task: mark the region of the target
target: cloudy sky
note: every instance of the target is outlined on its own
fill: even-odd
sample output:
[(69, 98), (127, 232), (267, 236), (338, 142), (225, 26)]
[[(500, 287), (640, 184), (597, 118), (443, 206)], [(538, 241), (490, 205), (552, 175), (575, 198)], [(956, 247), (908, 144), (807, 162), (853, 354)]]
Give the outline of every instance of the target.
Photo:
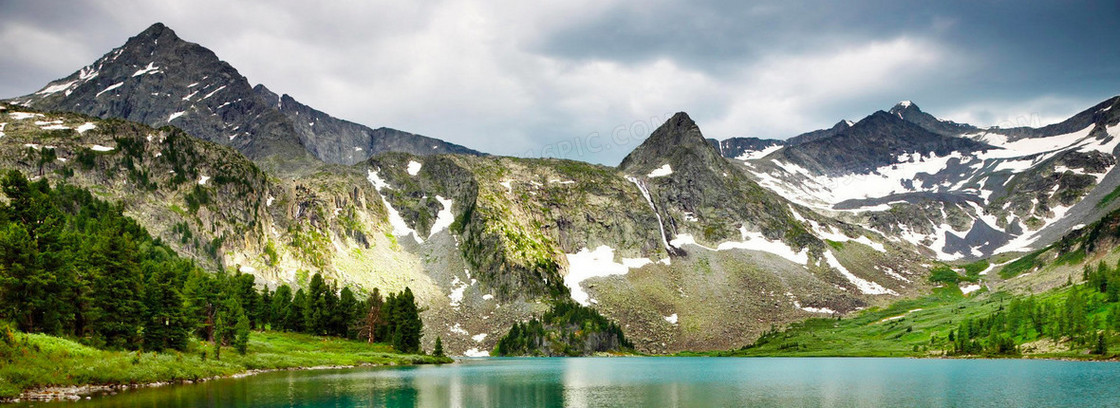
[(437, 137), (491, 153), (524, 156), (559, 156), (614, 165), (673, 112), (688, 111), (708, 137), (752, 136), (783, 139), (846, 119), (856, 120), (905, 99), (940, 117), (982, 125), (1042, 125), (1055, 122), (1120, 92), (1120, 53), (1116, 45), (1120, 8), (1116, 1), (1032, 3), (1011, 1), (914, 2), (888, 1), (803, 2), (608, 0), (525, 1), (521, 0), (349, 1), (122, 1), (0, 0), (0, 98), (27, 94), (86, 65), (158, 20), (186, 39), (207, 46), (249, 78), (335, 116), (372, 126), (386, 126)]

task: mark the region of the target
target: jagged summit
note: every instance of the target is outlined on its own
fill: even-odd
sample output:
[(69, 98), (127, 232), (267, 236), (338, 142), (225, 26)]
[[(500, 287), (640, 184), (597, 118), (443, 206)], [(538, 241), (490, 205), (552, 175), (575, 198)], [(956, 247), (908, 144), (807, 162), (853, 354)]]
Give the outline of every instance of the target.
[(678, 166), (688, 163), (710, 163), (723, 161), (718, 149), (706, 140), (703, 136), (698, 125), (684, 112), (678, 112), (658, 128), (639, 146), (622, 161), (618, 168), (626, 172), (644, 172), (676, 161)]
[(156, 22), (133, 38), (133, 40), (141, 41), (150, 39), (153, 40), (163, 39), (170, 40), (179, 40), (179, 38), (172, 29), (161, 22)]
[(822, 129), (804, 133), (790, 138), (785, 141), (785, 146), (792, 146), (819, 140), (833, 136), (849, 128), (855, 124), (848, 120), (841, 120), (828, 129)]
[(22, 104), (45, 110), (68, 111), (106, 118), (115, 117), (143, 123), (155, 127), (176, 126), (199, 138), (234, 147), (247, 156), (278, 170), (302, 168), (319, 162), (353, 164), (385, 151), (400, 151), (420, 155), (448, 153), (481, 154), (473, 150), (443, 141), (386, 128), (376, 129), (338, 119), (300, 103), (286, 95), (279, 95), (261, 85), (254, 87), (233, 67), (203, 46), (183, 40), (170, 28), (161, 23), (155, 23), (93, 63), (63, 79), (53, 81), (36, 93), (13, 99)]
[[(910, 120), (898, 112), (877, 111), (837, 134), (824, 138), (787, 147), (782, 153), (788, 159), (820, 174), (836, 175), (849, 174), (866, 174), (880, 167), (898, 162), (899, 155), (915, 153), (930, 155), (944, 156), (954, 151), (967, 152), (991, 149), (988, 145), (969, 139), (942, 135), (926, 129)], [(916, 112), (916, 105), (911, 104), (906, 112)]]
[(925, 113), (915, 104), (909, 100), (903, 100), (894, 105), (887, 113), (898, 115), (911, 115), (921, 113)]

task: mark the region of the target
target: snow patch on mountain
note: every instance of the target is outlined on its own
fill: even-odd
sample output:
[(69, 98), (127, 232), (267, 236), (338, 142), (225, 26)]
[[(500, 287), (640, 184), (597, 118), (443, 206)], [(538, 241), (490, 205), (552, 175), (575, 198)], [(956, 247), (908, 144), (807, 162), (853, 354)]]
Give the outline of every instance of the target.
[(670, 244), (665, 233), (665, 228), (660, 214), (657, 210), (651, 198), (651, 196), (648, 190), (643, 183), (634, 177), (630, 176), (626, 176), (625, 178), (634, 184), (635, 184), (645, 199), (648, 205), (655, 214), (658, 221), (661, 240), (664, 248), (669, 249)]
[(48, 95), (68, 90), (70, 86), (79, 81), (71, 81), (69, 82), (49, 86), (38, 92), (35, 94), (42, 95)]
[(211, 92), (204, 96), (201, 100), (205, 100), (209, 98), (220, 91), (224, 90), (226, 87), (226, 85), (224, 85), (220, 87)]
[(45, 115), (37, 113), (19, 112), (14, 112), (10, 114), (9, 113), (9, 117), (15, 120), (22, 120), (31, 119), (37, 117), (42, 117)]
[(746, 151), (739, 156), (735, 158), (735, 160), (746, 161), (752, 160), (759, 159), (768, 155), (782, 148), (782, 145), (774, 145), (761, 149), (763, 150)]
[(721, 251), (737, 249), (759, 251), (776, 255), (801, 265), (808, 264), (808, 249), (801, 249), (800, 253), (780, 240), (769, 240), (760, 232), (747, 231), (744, 226), (740, 226), (741, 241), (731, 241), (719, 243), (715, 249), (699, 244), (691, 234), (683, 233), (677, 235), (668, 243), (674, 247), (681, 248), (685, 245), (693, 245), (711, 251)]
[(614, 262), (614, 249), (606, 245), (602, 245), (593, 250), (583, 248), (575, 254), (565, 254), (569, 265), (567, 274), (564, 278), (564, 283), (570, 290), (572, 299), (581, 304), (587, 306), (594, 302), (580, 284), (586, 279), (616, 275), (625, 275), (630, 269), (627, 265)]
[(451, 283), (452, 289), (448, 296), (450, 300), (450, 305), (453, 307), (459, 307), (464, 297), (465, 290), (470, 286), (461, 280), (458, 276), (454, 276)]
[(154, 62), (150, 62), (146, 67), (139, 70), (132, 74), (132, 77), (135, 77), (147, 74), (153, 74), (160, 73), (160, 68), (154, 65)]
[(452, 208), (453, 200), (444, 198), (436, 194), (435, 198), (442, 205), (442, 209), (437, 213), (437, 217), (430, 230), (429, 238), (438, 232), (447, 229), (454, 221), (454, 215), (452, 212)]
[(890, 294), (888, 295), (898, 296), (898, 293), (890, 289), (885, 288), (877, 283), (872, 281), (868, 281), (853, 274), (838, 261), (831, 251), (826, 251), (823, 256), (828, 265), (836, 269), (851, 283), (864, 294), (877, 295)]
[(416, 176), (422, 167), (422, 164), (418, 162), (410, 160), (407, 166), (407, 173), (412, 176)]
[(422, 244), (423, 240), (416, 231), (409, 227), (398, 211), (390, 204), (381, 192), (382, 188), (389, 188), (389, 184), (380, 178), (378, 170), (369, 169), (367, 179), (376, 189), (387, 211), (390, 225), (393, 229), (392, 234), (395, 236), (404, 236), (411, 235), (418, 244)]
[(978, 284), (969, 284), (971, 285), (961, 286), (960, 288), (961, 292), (965, 295), (967, 295), (973, 292), (978, 291), (982, 287)]
[(668, 164), (664, 165), (651, 171), (647, 176), (651, 178), (662, 177), (670, 175), (673, 173), (671, 166)]
[(124, 82), (118, 82), (107, 87), (95, 95), (95, 98), (107, 92), (111, 91), (120, 87), (123, 86)]

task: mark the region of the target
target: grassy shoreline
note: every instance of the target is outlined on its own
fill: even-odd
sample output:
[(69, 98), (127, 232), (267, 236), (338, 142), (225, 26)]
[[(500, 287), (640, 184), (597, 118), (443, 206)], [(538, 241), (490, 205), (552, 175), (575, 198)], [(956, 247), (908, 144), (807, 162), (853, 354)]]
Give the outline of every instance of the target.
[(222, 348), (220, 361), (202, 354), (211, 352), (208, 343), (194, 342), (188, 352), (150, 352), (108, 351), (92, 348), (67, 339), (38, 334), (14, 333), (16, 346), (8, 364), (0, 365), (0, 402), (10, 402), (16, 399), (43, 398), (57, 394), (55, 398), (71, 398), (75, 394), (86, 394), (110, 389), (129, 388), (150, 384), (183, 383), (279, 370), (325, 367), (343, 367), (389, 365), (437, 364), (453, 362), (450, 358), (421, 355), (398, 354), (389, 346), (342, 339), (281, 332), (254, 332), (251, 337), (248, 352), (241, 356), (231, 348)]

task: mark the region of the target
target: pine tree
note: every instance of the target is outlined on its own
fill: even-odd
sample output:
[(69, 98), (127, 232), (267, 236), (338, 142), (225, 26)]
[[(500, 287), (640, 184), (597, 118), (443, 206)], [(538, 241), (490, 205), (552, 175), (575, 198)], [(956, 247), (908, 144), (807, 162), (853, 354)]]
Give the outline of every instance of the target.
[(392, 308), (393, 312), (390, 324), (393, 328), (392, 337), (393, 346), (397, 350), (404, 353), (415, 353), (419, 352), (422, 325), (411, 289), (406, 287), (404, 291), (392, 299), (395, 304)]
[(320, 273), (316, 273), (312, 278), (307, 289), (303, 312), (304, 318), (304, 328), (309, 333), (323, 335), (328, 334), (327, 329), (330, 323), (329, 319), (328, 296), (329, 289)]
[[(184, 284), (177, 277), (178, 273), (167, 263), (156, 264), (149, 262), (145, 268), (152, 271), (145, 287), (145, 302), (146, 315), (143, 334), (145, 350), (159, 351), (168, 348), (179, 350), (185, 350), (188, 344), (191, 329), (190, 324), (191, 319), (186, 316), (183, 297), (178, 289)], [(184, 263), (180, 262), (175, 266), (190, 268)]]
[(366, 302), (366, 312), (359, 325), (358, 337), (372, 343), (379, 339), (378, 335), (384, 323), (383, 312), (384, 301), (382, 298), (378, 289), (374, 288), (370, 294)]
[(254, 311), (255, 316), (254, 320), (257, 324), (259, 329), (264, 330), (273, 323), (272, 308), (272, 293), (267, 287), (263, 287), (261, 292), (259, 301), (257, 307)]
[(232, 276), (231, 288), (235, 293), (240, 305), (249, 319), (250, 327), (252, 328), (257, 327), (258, 323), (255, 312), (260, 301), (260, 295), (255, 288), (255, 276), (238, 272)]
[(215, 360), (220, 360), (220, 356), (222, 341), (222, 336), (226, 330), (223, 316), (219, 315), (214, 322), (214, 336), (212, 348), (213, 354)]
[(348, 287), (344, 287), (340, 293), (336, 316), (334, 320), (334, 331), (337, 336), (349, 338), (353, 338), (356, 336), (354, 328), (360, 312), (359, 308), (360, 304), (352, 291)]
[(233, 344), (238, 354), (245, 355), (248, 347), (250, 332), (250, 319), (243, 313), (238, 317), (238, 321), (234, 329), (234, 337)]
[(280, 285), (272, 295), (272, 303), (271, 307), (272, 327), (273, 330), (288, 330), (287, 321), (291, 312), (292, 298), (292, 293), (291, 288), (287, 285)]
[(437, 357), (445, 357), (441, 337), (437, 336), (434, 347), (433, 351), (433, 355)]
[(91, 323), (97, 340), (109, 348), (133, 348), (140, 344), (139, 337), (141, 325), (140, 319), (143, 314), (143, 305), (141, 301), (142, 278), (133, 256), (136, 252), (136, 247), (130, 233), (120, 233), (119, 229), (104, 229), (98, 248), (102, 256), (102, 267), (98, 279), (94, 282), (93, 313), (97, 318)]
[(1100, 355), (1104, 355), (1108, 353), (1107, 336), (1106, 332), (1102, 331), (1097, 333), (1095, 343), (1093, 349), (1091, 350), (1092, 354)]
[(213, 341), (215, 337), (215, 322), (219, 308), (220, 297), (219, 276), (201, 271), (196, 271), (191, 274), (184, 290), (188, 312), (192, 319), (198, 336), (207, 341)]
[(296, 292), (291, 301), (289, 312), (285, 320), (285, 329), (292, 332), (305, 332), (306, 328), (304, 324), (305, 319), (304, 312), (305, 306), (307, 301), (307, 297), (302, 288), (296, 291)]

